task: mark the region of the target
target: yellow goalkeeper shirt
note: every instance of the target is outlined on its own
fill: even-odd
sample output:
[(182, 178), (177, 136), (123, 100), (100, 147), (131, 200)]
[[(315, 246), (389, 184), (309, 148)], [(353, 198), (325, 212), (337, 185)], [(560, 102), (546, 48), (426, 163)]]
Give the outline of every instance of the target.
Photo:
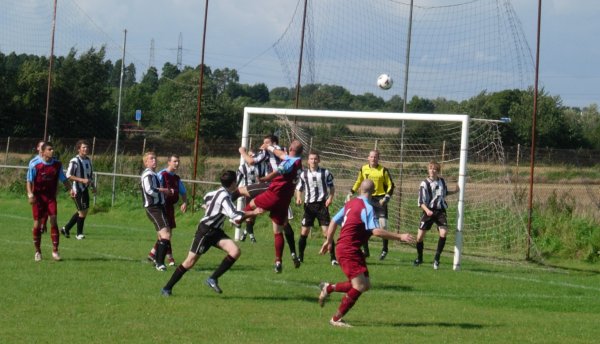
[(357, 179), (352, 189), (353, 194), (358, 190), (363, 180), (368, 179), (372, 180), (375, 185), (375, 189), (372, 196), (382, 196), (386, 195), (392, 196), (394, 188), (394, 184), (390, 175), (388, 169), (380, 165), (376, 167), (371, 167), (367, 164), (362, 166)]

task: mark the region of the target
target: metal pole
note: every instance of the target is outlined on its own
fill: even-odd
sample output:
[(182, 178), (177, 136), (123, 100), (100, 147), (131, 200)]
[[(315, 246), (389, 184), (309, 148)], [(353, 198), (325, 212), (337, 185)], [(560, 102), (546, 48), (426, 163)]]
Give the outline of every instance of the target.
[[(301, 75), (303, 60), (304, 36), (305, 38), (305, 29), (307, 10), (307, 0), (305, 0), (304, 3), (303, 18), (301, 36), (301, 43), (300, 48), (299, 61), (297, 77), (296, 89), (295, 108), (299, 108), (300, 91), (301, 79)], [(294, 122), (297, 120), (294, 118)]]
[(7, 140), (6, 152), (5, 159), (5, 165), (9, 164), (8, 163), (8, 159), (10, 143), (10, 135)]
[(529, 192), (528, 209), (527, 236), (527, 246), (526, 259), (529, 260), (530, 258), (532, 223), (533, 207), (533, 183), (535, 164), (536, 127), (537, 111), (538, 86), (539, 68), (540, 46), (541, 18), (541, 14), (542, 0), (538, 0), (537, 37), (536, 56), (535, 73), (532, 120), (531, 138), (530, 161)]
[(48, 77), (47, 88), (46, 106), (45, 113), (44, 136), (44, 141), (46, 141), (48, 136), (48, 124), (49, 110), (51, 87), (51, 80), (53, 65), (54, 48), (55, 36), (56, 16), (57, 10), (57, 0), (54, 0), (54, 5), (52, 25), (51, 46), (49, 61)]
[(114, 157), (113, 172), (112, 189), (111, 206), (115, 205), (114, 204), (115, 198), (116, 180), (116, 176), (117, 162), (119, 142), (120, 122), (121, 113), (122, 93), (124, 74), (125, 57), (126, 47), (127, 30), (124, 30), (123, 53), (122, 55), (119, 90), (118, 101), (118, 109), (117, 118), (116, 133), (115, 148)]
[[(410, 58), (410, 54), (412, 31), (412, 20), (413, 14), (414, 2), (415, 1), (411, 0), (410, 5), (408, 26), (407, 37), (407, 44), (405, 56), (405, 69), (404, 80), (403, 103), (403, 112), (406, 113), (407, 111), (407, 102), (408, 84), (409, 70)], [(399, 173), (398, 193), (399, 197), (398, 207), (399, 207), (398, 211), (401, 223), (402, 217), (402, 198), (403, 176), (403, 164), (404, 146), (405, 126), (405, 122), (406, 121), (402, 120), (401, 125), (401, 131), (400, 135), (401, 143), (400, 150)], [(399, 223), (397, 228), (400, 228), (400, 223)]]
[[(197, 103), (196, 126), (195, 139), (193, 169), (193, 174), (192, 179), (196, 181), (197, 174), (199, 139), (200, 121), (201, 109), (202, 109), (201, 105), (203, 90), (204, 64), (205, 48), (207, 25), (207, 18), (209, 1), (207, 0), (205, 2), (205, 10), (203, 30), (202, 46), (200, 71)], [(194, 202), (196, 191), (196, 183), (194, 183), (192, 187), (192, 195), (191, 200), (192, 212), (194, 212)]]

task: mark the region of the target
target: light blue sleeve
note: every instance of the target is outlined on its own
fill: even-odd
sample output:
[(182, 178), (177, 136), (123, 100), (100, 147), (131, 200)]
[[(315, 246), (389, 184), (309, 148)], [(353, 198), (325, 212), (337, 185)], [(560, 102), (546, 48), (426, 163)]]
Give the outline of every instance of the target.
[(343, 207), (336, 213), (332, 219), (332, 221), (336, 222), (338, 225), (342, 225), (345, 214), (345, 207)]
[(35, 164), (30, 164), (28, 169), (27, 172), (27, 182), (33, 182), (34, 178), (35, 180), (36, 173)]
[(277, 171), (281, 174), (286, 174), (291, 172), (293, 168), (294, 163), (300, 158), (296, 157), (291, 157), (287, 155), (286, 155), (284, 159), (280, 164), (277, 169)]
[(180, 179), (179, 182), (179, 194), (182, 195), (186, 195), (186, 191), (187, 192), (185, 187), (182, 181)]
[(373, 208), (366, 199), (362, 199), (365, 205), (365, 209), (361, 212), (361, 218), (364, 223), (365, 223), (366, 229), (370, 231), (376, 228), (379, 228), (379, 224), (377, 220), (375, 219), (374, 214)]
[(62, 164), (61, 163), (58, 174), (59, 180), (59, 181), (64, 183), (64, 182), (68, 180), (68, 179), (65, 174), (62, 168)]

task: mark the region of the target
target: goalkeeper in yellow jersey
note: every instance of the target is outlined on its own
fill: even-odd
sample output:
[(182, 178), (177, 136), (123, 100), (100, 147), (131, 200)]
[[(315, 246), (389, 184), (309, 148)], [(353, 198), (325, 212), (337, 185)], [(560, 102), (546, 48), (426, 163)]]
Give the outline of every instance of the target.
[[(388, 207), (387, 205), (394, 191), (394, 184), (388, 169), (379, 164), (379, 150), (371, 150), (368, 157), (368, 163), (361, 168), (356, 181), (347, 196), (346, 201), (350, 200), (355, 192), (360, 188), (362, 181), (368, 179), (374, 181), (375, 187), (371, 201), (374, 211), (375, 217), (378, 218), (380, 228), (387, 229)], [(383, 247), (379, 259), (382, 260), (387, 256), (388, 250), (388, 240), (383, 238)], [(368, 242), (363, 247), (365, 258), (370, 256)]]

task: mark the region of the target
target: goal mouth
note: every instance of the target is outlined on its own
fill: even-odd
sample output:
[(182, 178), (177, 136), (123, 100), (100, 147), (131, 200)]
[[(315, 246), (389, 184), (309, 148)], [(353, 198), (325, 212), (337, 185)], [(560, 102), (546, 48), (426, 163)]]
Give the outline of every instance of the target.
[[(456, 194), (447, 196), (448, 210), (449, 243), (454, 239), (454, 247), (447, 247), (446, 252), (454, 252), (454, 266), (459, 266), (462, 252), (469, 254), (513, 258), (524, 253), (526, 231), (522, 211), (518, 210), (518, 190), (514, 190), (510, 180), (510, 172), (504, 164), (504, 153), (498, 123), (494, 121), (480, 121), (461, 114), (428, 114), (318, 110), (245, 107), (244, 112), (241, 146), (253, 148), (259, 147), (264, 135), (276, 133), (279, 137), (281, 147), (285, 147), (294, 139), (301, 141), (305, 147), (304, 157), (312, 150), (320, 155), (320, 166), (329, 169), (335, 178), (335, 197), (330, 213), (343, 206), (345, 196), (355, 183), (361, 166), (365, 165), (370, 151), (375, 149), (380, 152), (379, 164), (388, 169), (395, 185), (394, 193), (388, 205), (387, 230), (416, 233), (422, 211), (417, 204), (419, 185), (427, 176), (427, 164), (434, 159), (441, 165), (440, 176), (445, 179), (448, 190), (453, 191), (457, 185), (459, 190)], [(429, 249), (435, 249), (434, 235), (429, 237)]]

